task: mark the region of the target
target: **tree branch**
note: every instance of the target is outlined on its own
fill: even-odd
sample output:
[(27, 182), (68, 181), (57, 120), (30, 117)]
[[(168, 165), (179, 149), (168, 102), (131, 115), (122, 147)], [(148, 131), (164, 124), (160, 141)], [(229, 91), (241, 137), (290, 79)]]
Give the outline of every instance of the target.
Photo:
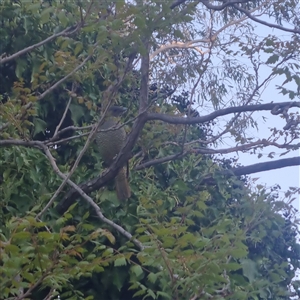
[(223, 109), (218, 110), (212, 113), (202, 117), (179, 117), (158, 113), (147, 113), (147, 121), (152, 120), (159, 120), (167, 123), (174, 124), (198, 124), (207, 122), (213, 120), (218, 117), (223, 116), (234, 113), (246, 112), (253, 111), (271, 111), (278, 108), (282, 109), (288, 107), (288, 108), (295, 107), (300, 107), (300, 102), (282, 102), (278, 103), (272, 103), (252, 105), (242, 106), (231, 107)]
[(173, 9), (178, 6), (186, 2), (188, 0), (176, 0), (178, 1), (174, 1), (170, 6), (170, 9)]
[[(45, 153), (53, 169), (58, 175), (60, 177), (65, 181), (73, 188), (92, 206), (96, 213), (98, 217), (98, 218), (118, 231), (123, 235), (130, 240), (141, 250), (145, 249), (144, 248), (143, 244), (133, 237), (130, 233), (120, 226), (112, 221), (108, 219), (102, 214), (101, 210), (98, 205), (94, 202), (92, 198), (90, 197), (80, 188), (74, 182), (67, 178), (67, 176), (62, 173), (57, 166), (54, 159), (49, 150), (46, 146), (43, 146), (43, 150)], [(38, 214), (37, 217), (38, 218), (40, 214)]]
[(228, 1), (223, 1), (225, 2), (221, 5), (212, 5), (209, 0), (200, 0), (201, 3), (208, 8), (212, 10), (219, 11), (220, 11), (229, 6), (233, 6), (235, 4), (246, 3), (249, 1), (247, 0)]
[(150, 62), (149, 53), (149, 46), (148, 41), (144, 43), (146, 49), (146, 53), (142, 56), (141, 63), (141, 83), (140, 94), (139, 113), (140, 113), (146, 109), (148, 105), (148, 95), (149, 89), (148, 85), (149, 81), (149, 66)]
[(177, 159), (179, 159), (185, 156), (191, 152), (186, 151), (185, 152), (172, 155), (166, 156), (164, 157), (151, 160), (150, 160), (146, 162), (136, 166), (134, 169), (135, 170), (141, 170), (149, 167), (152, 166), (160, 164)]
[[(162, 46), (155, 51), (150, 55), (150, 60), (151, 60), (158, 54), (164, 51), (171, 49), (178, 48), (189, 49), (193, 49), (200, 53), (202, 55), (203, 55), (209, 52), (204, 52), (195, 45), (196, 41), (190, 41), (186, 42), (172, 42), (169, 44), (162, 45)], [(209, 40), (203, 40), (203, 42), (209, 42)]]
[(221, 172), (224, 174), (228, 174), (232, 173), (237, 176), (245, 175), (272, 170), (290, 166), (295, 166), (300, 165), (300, 158), (299, 156), (297, 157), (290, 158), (275, 160), (276, 161), (264, 162), (255, 164), (231, 169), (232, 170), (225, 170)]
[[(69, 126), (62, 129), (63, 130), (58, 131), (56, 135), (55, 135), (51, 138), (45, 141), (45, 144), (56, 144), (53, 142), (58, 141), (58, 140), (61, 134), (62, 134), (68, 131), (84, 130), (88, 130), (92, 129), (94, 125), (90, 125), (86, 126), (80, 127), (73, 126)], [(59, 142), (61, 142), (60, 140)]]
[[(151, 52), (150, 59), (151, 60), (158, 54), (162, 52), (170, 49), (179, 48), (190, 49), (194, 49), (202, 55), (207, 54), (205, 53), (210, 53), (210, 50), (204, 52), (200, 50), (196, 44), (203, 43), (211, 43), (211, 42), (216, 40), (218, 35), (222, 32), (227, 28), (234, 25), (238, 24), (246, 20), (247, 18), (248, 17), (243, 17), (237, 20), (232, 20), (213, 33), (211, 36), (203, 39), (198, 39), (185, 42), (179, 42), (175, 41), (168, 44), (163, 45), (152, 53)], [(262, 7), (260, 6), (250, 11), (253, 12), (257, 10)]]
[[(55, 160), (47, 146), (46, 146), (40, 141), (32, 141), (10, 140), (0, 140), (0, 146), (13, 146), (11, 145), (37, 148), (43, 151), (46, 155), (52, 167), (56, 174), (57, 174), (65, 181), (81, 196), (93, 207), (96, 213), (100, 220), (109, 225), (118, 231), (123, 235), (133, 242), (140, 250), (143, 250), (144, 248), (143, 244), (133, 237), (130, 233), (120, 226), (112, 221), (106, 218), (102, 213), (98, 205), (94, 202), (92, 198), (87, 195), (81, 188), (72, 181), (64, 174), (61, 172), (55, 162)], [(43, 212), (42, 210), (35, 218), (39, 219)]]
[[(194, 148), (186, 149), (184, 152), (155, 159), (148, 161), (136, 166), (133, 170), (141, 170), (156, 165), (160, 164), (177, 159), (179, 159), (191, 153), (195, 153), (204, 155), (219, 154), (226, 154), (234, 152), (243, 151), (254, 149), (259, 147), (263, 147), (272, 146), (282, 149), (295, 149), (300, 147), (300, 143), (295, 145), (285, 144), (280, 144), (263, 139), (258, 141), (233, 147), (229, 148), (221, 149), (199, 148)], [(185, 147), (192, 144), (192, 142), (184, 144), (184, 148)]]
[(240, 4), (247, 3), (248, 1), (249, 0), (231, 1), (226, 1), (221, 5), (212, 5), (209, 0), (201, 0), (200, 2), (205, 6), (211, 10), (220, 11), (229, 6), (233, 7), (237, 10), (245, 14), (247, 17), (255, 22), (269, 27), (278, 29), (284, 31), (293, 33), (298, 34), (300, 33), (300, 30), (296, 29), (291, 29), (275, 24), (269, 23), (265, 21), (259, 19), (251, 14), (251, 12), (237, 5)]
[(17, 146), (30, 147), (35, 148), (44, 149), (44, 144), (40, 141), (27, 141), (11, 139), (7, 139), (9, 140), (0, 140), (0, 147), (11, 146)]
[[(70, 103), (71, 105), (72, 97), (73, 96), (71, 95), (70, 96), (64, 112), (60, 121), (56, 128), (54, 133), (53, 136), (54, 137), (56, 136), (66, 116), (69, 109)], [(75, 92), (76, 87), (76, 83), (73, 83), (72, 86), (71, 93), (72, 94)]]
[[(38, 100), (40, 100), (44, 98), (45, 96), (51, 92), (61, 84), (67, 80), (70, 77), (74, 74), (80, 69), (90, 60), (93, 55), (93, 53), (92, 53), (83, 60), (82, 63), (81, 63), (68, 74), (64, 77), (58, 81), (49, 88), (44, 92), (40, 95), (38, 96)], [(94, 51), (96, 46), (95, 44)]]
[(296, 149), (300, 147), (300, 143), (291, 145), (289, 144), (279, 144), (275, 142), (269, 141), (265, 140), (267, 139), (263, 139), (257, 141), (228, 148), (222, 149), (197, 148), (194, 148), (189, 151), (200, 154), (226, 154), (234, 152), (243, 151), (254, 149), (259, 147), (263, 147), (272, 146), (282, 149)]
[(259, 23), (266, 26), (271, 28), (275, 28), (280, 30), (297, 34), (300, 34), (300, 30), (296, 29), (291, 29), (275, 24), (269, 23), (265, 21), (259, 19), (254, 16), (247, 10), (235, 4), (231, 5), (237, 10), (243, 13), (250, 19), (257, 23)]
[(40, 42), (23, 49), (7, 57), (1, 58), (2, 56), (1, 54), (0, 59), (0, 65), (7, 62), (11, 60), (13, 60), (24, 54), (41, 46), (49, 42), (58, 37), (63, 36), (68, 36), (73, 34), (81, 28), (83, 26), (79, 23), (74, 26), (71, 26), (62, 31), (51, 36)]
[[(118, 171), (126, 162), (130, 158), (131, 150), (135, 143), (145, 123), (149, 120), (161, 120), (169, 123), (178, 124), (195, 124), (209, 121), (217, 117), (231, 113), (262, 110), (270, 110), (276, 114), (279, 110), (286, 111), (286, 108), (295, 107), (300, 107), (300, 102), (285, 102), (283, 103), (273, 103), (235, 107), (228, 108), (214, 112), (209, 115), (201, 117), (187, 118), (171, 116), (161, 114), (151, 113), (147, 114), (146, 111), (142, 112), (136, 119), (133, 125), (132, 129), (127, 138), (124, 146), (110, 168), (103, 172), (100, 177), (94, 179), (81, 184), (80, 187), (85, 192), (91, 192), (104, 186), (107, 182), (115, 177)], [(251, 144), (238, 146), (231, 149), (216, 150), (212, 149), (190, 149), (189, 151), (205, 154), (222, 153), (228, 153), (234, 151), (238, 151), (251, 147), (265, 146), (268, 145), (278, 146), (278, 144), (264, 140), (265, 141), (259, 141)], [(61, 213), (65, 211), (75, 200), (79, 195), (77, 190), (72, 189), (67, 195), (55, 208)], [(15, 145), (19, 145), (29, 147), (44, 147), (43, 143), (35, 141), (2, 140), (0, 142), (0, 146)], [(187, 154), (186, 151), (181, 154), (177, 154), (163, 158), (153, 160), (136, 167), (137, 171), (138, 170), (175, 159)], [(280, 147), (279, 148), (295, 147), (298, 145), (279, 145)]]

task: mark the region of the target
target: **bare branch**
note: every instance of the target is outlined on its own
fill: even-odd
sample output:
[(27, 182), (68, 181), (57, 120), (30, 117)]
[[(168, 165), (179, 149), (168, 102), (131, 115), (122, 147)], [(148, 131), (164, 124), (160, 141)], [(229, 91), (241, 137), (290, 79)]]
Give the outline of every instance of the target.
[[(56, 128), (55, 133), (54, 131), (53, 137), (55, 137), (59, 130), (65, 118), (67, 113), (72, 100), (72, 95), (70, 95), (67, 105), (60, 121)], [(74, 84), (73, 82), (71, 92), (73, 94), (75, 90), (76, 86), (75, 82)]]
[(72, 181), (71, 180), (67, 178), (67, 176), (62, 173), (57, 166), (54, 159), (49, 150), (45, 145), (43, 149), (53, 169), (58, 175), (58, 176), (62, 178), (64, 182), (67, 181), (67, 183), (79, 193), (94, 209), (99, 219), (101, 220), (115, 229), (123, 235), (130, 240), (141, 250), (145, 249), (144, 248), (143, 244), (133, 237), (130, 233), (120, 226), (112, 221), (108, 219), (102, 214), (101, 210), (98, 205), (94, 202), (92, 198), (90, 197)]
[[(137, 120), (129, 136), (127, 141), (126, 148), (122, 151), (114, 162), (109, 169), (108, 169), (99, 177), (81, 184), (79, 185), (81, 189), (88, 193), (98, 189), (102, 187), (109, 180), (113, 178), (117, 173), (118, 169), (118, 165), (122, 165), (123, 161), (125, 161), (130, 157), (127, 157), (128, 153), (127, 151), (127, 147), (134, 143), (134, 139), (138, 137), (139, 130), (142, 130), (145, 120), (143, 116)], [(203, 148), (204, 149), (196, 149), (186, 150), (185, 153), (172, 155), (157, 159), (151, 160), (135, 167), (135, 170), (139, 170), (155, 165), (176, 159), (178, 159), (190, 153), (194, 152), (204, 154), (227, 153), (231, 152), (236, 151), (234, 148), (230, 149), (223, 149), (219, 150)], [(63, 201), (57, 205), (56, 209), (59, 213), (63, 213), (75, 200), (79, 195), (76, 190), (71, 190), (67, 195)], [(300, 158), (295, 157), (292, 161), (289, 159), (285, 159), (277, 161), (281, 165), (273, 168), (285, 167), (295, 165), (300, 165)], [(230, 172), (234, 172), (234, 174), (239, 175), (251, 174), (255, 167), (249, 166), (249, 169), (246, 167), (231, 169)], [(266, 164), (266, 169), (261, 168), (257, 172), (273, 169)], [(241, 145), (239, 150), (246, 149), (244, 145)], [(273, 167), (277, 163), (271, 162)], [(227, 174), (229, 171), (223, 171)], [(254, 142), (252, 146), (256, 146)], [(288, 163), (285, 166), (284, 163)]]
[(77, 135), (66, 138), (61, 139), (54, 142), (46, 142), (45, 145), (50, 146), (50, 147), (56, 145), (70, 141), (76, 139), (81, 138), (90, 134), (90, 132), (85, 132), (87, 133), (82, 133)]
[(200, 2), (208, 8), (212, 10), (219, 11), (220, 11), (229, 6), (233, 6), (234, 4), (238, 4), (247, 3), (248, 1), (249, 0), (245, 0), (229, 1), (223, 1), (225, 2), (221, 5), (213, 5), (208, 1), (210, 0), (201, 0), (198, 2)]
[(300, 34), (300, 30), (296, 29), (297, 28), (291, 29), (276, 24), (270, 23), (269, 23), (260, 19), (259, 19), (251, 14), (249, 11), (235, 4), (232, 5), (232, 6), (239, 11), (245, 14), (247, 17), (255, 22), (259, 23), (268, 27), (275, 28), (280, 30), (297, 34)]
[(141, 170), (149, 167), (152, 166), (160, 164), (177, 159), (179, 159), (187, 155), (187, 154), (191, 152), (185, 152), (176, 154), (167, 156), (161, 158), (150, 160), (146, 162), (136, 166), (134, 169), (135, 170)]
[[(58, 140), (60, 135), (68, 131), (84, 130), (88, 130), (92, 129), (94, 125), (90, 125), (86, 126), (80, 127), (73, 126), (69, 126), (57, 132), (58, 133), (51, 138), (45, 141), (45, 144), (49, 145), (52, 144), (56, 144), (53, 142)], [(85, 135), (84, 133), (83, 135)], [(59, 142), (61, 142), (60, 140)]]
[[(55, 160), (47, 146), (45, 146), (42, 142), (38, 141), (32, 141), (26, 142), (28, 141), (14, 140), (0, 140), (0, 146), (9, 146), (14, 145), (28, 147), (32, 147), (37, 148), (43, 151), (46, 155), (54, 171), (78, 193), (93, 207), (96, 212), (97, 216), (104, 222), (114, 228), (130, 240), (142, 251), (144, 247), (138, 240), (134, 239), (132, 235), (120, 226), (116, 224), (112, 221), (106, 218), (102, 213), (100, 209), (96, 203), (77, 185), (72, 181), (64, 174), (61, 172), (55, 162)], [(39, 219), (43, 212), (42, 210), (35, 218)]]
[[(64, 132), (66, 131), (73, 130), (84, 130), (91, 129), (95, 126), (98, 126), (95, 124), (93, 125), (91, 125), (83, 127), (78, 127), (70, 126), (65, 128), (60, 131), (59, 131), (57, 136), (54, 136), (50, 139), (46, 141), (45, 140), (45, 145), (49, 146), (56, 145), (75, 139), (80, 138), (82, 137), (90, 134), (89, 132), (85, 133), (83, 133), (63, 139), (58, 140), (59, 135)], [(105, 129), (98, 129), (97, 133), (98, 132), (112, 131), (117, 130), (123, 127), (132, 122), (139, 117), (140, 114), (137, 115), (137, 116), (125, 122), (118, 125), (115, 125), (109, 128)]]
[(180, 117), (174, 116), (158, 113), (147, 113), (147, 121), (152, 120), (159, 120), (167, 123), (174, 124), (198, 124), (207, 122), (213, 120), (218, 117), (223, 116), (234, 113), (246, 112), (253, 111), (271, 111), (276, 108), (282, 108), (289, 107), (287, 108), (296, 107), (300, 107), (300, 102), (281, 102), (277, 103), (272, 103), (252, 105), (241, 106), (231, 107), (219, 110), (205, 116), (199, 117)]
[(0, 64), (2, 64), (15, 59), (22, 55), (47, 43), (58, 37), (63, 36), (68, 36), (73, 34), (77, 31), (82, 27), (82, 24), (79, 23), (74, 26), (71, 26), (62, 31), (51, 36), (40, 42), (23, 49), (7, 57), (1, 58), (3, 56), (0, 56)]
[[(169, 44), (163, 45), (155, 51), (150, 55), (150, 60), (151, 60), (158, 54), (164, 51), (171, 49), (178, 48), (189, 49), (193, 49), (200, 53), (202, 55), (203, 55), (209, 52), (208, 51), (204, 52), (196, 46), (194, 44), (197, 42), (195, 41), (190, 41), (185, 43), (181, 42), (172, 42)], [(204, 40), (203, 41), (207, 42), (210, 40)]]
[(299, 156), (297, 157), (290, 158), (275, 160), (276, 161), (264, 162), (255, 164), (247, 166), (235, 168), (229, 170), (224, 171), (221, 173), (228, 174), (232, 172), (237, 176), (252, 174), (254, 173), (266, 171), (282, 168), (290, 166), (299, 166), (300, 164), (300, 158)]
[[(282, 149), (295, 149), (300, 147), (300, 143), (295, 145), (285, 144), (280, 144), (262, 139), (264, 140), (259, 140), (255, 142), (245, 144), (229, 148), (221, 149), (199, 148), (193, 148), (187, 149), (182, 153), (167, 156), (156, 159), (150, 160), (139, 165), (138, 165), (133, 169), (137, 170), (141, 170), (152, 166), (179, 159), (191, 153), (195, 153), (204, 155), (209, 154), (226, 154), (234, 152), (244, 151), (258, 148), (259, 147), (264, 147), (273, 146)], [(195, 141), (184, 144), (185, 149), (194, 142), (197, 142)]]
[[(67, 79), (73, 75), (80, 69), (90, 60), (93, 55), (93, 53), (92, 53), (83, 60), (82, 63), (81, 63), (68, 74), (64, 77), (58, 81), (49, 88), (39, 96), (38, 95), (38, 100), (40, 100), (44, 98), (44, 97), (55, 89), (61, 84), (67, 80)], [(94, 49), (95, 51), (95, 46)]]
[(44, 148), (44, 144), (42, 142), (38, 141), (27, 141), (11, 139), (7, 139), (9, 140), (0, 140), (0, 147), (11, 146), (19, 146), (30, 147), (42, 149)]
[[(100, 188), (104, 186), (107, 182), (115, 177), (120, 167), (122, 167), (130, 157), (130, 152), (138, 137), (145, 123), (150, 120), (160, 120), (168, 123), (177, 124), (192, 124), (203, 123), (224, 115), (235, 113), (248, 111), (271, 110), (276, 108), (293, 107), (300, 107), (300, 102), (285, 102), (281, 103), (273, 103), (254, 105), (236, 107), (232, 107), (216, 111), (206, 116), (200, 117), (179, 117), (156, 113), (146, 113), (146, 111), (141, 113), (134, 123), (132, 129), (127, 138), (124, 146), (117, 157), (109, 168), (102, 173), (100, 177), (94, 179), (86, 182), (79, 185), (81, 189), (88, 193)], [(71, 190), (61, 202), (55, 207), (59, 213), (63, 213), (75, 200), (79, 195), (76, 190)], [(214, 150), (202, 149), (197, 149), (197, 153), (201, 153), (205, 151), (205, 154), (213, 153)], [(153, 161), (148, 165), (154, 165), (157, 161)]]
[(186, 2), (188, 0), (179, 0), (175, 1), (171, 4), (170, 9), (173, 9), (178, 6)]
[(149, 65), (150, 61), (149, 54), (149, 45), (147, 41), (145, 44), (146, 49), (146, 53), (142, 56), (141, 63), (141, 82), (140, 97), (139, 112), (141, 112), (145, 110), (147, 108), (148, 104), (148, 100), (149, 86), (148, 87), (149, 81)]
[[(234, 123), (240, 116), (242, 112), (238, 112), (240, 113), (235, 114), (233, 118), (229, 121), (224, 130), (217, 135), (210, 139), (205, 141), (201, 140), (198, 140), (192, 141), (186, 145), (195, 143), (200, 142), (206, 144), (210, 144), (214, 142), (218, 139), (225, 134), (230, 131), (231, 127)], [(251, 101), (256, 93), (274, 76), (274, 71), (269, 74), (259, 85), (258, 81), (258, 70), (255, 70), (256, 74), (257, 74), (256, 79), (256, 86), (246, 99), (243, 104), (243, 106), (248, 105)], [(275, 70), (286, 61), (292, 57), (290, 56), (286, 56), (279, 63), (278, 62), (274, 68), (274, 70)], [(279, 108), (275, 106), (274, 110), (273, 108), (271, 112), (271, 113), (274, 114), (275, 107), (279, 114), (284, 109), (286, 114), (288, 110), (288, 106), (283, 108)], [(289, 119), (286, 116), (286, 120), (288, 124)]]
[(224, 149), (219, 149), (199, 148), (194, 148), (190, 150), (192, 152), (202, 154), (226, 154), (234, 152), (243, 151), (254, 149), (261, 147), (273, 146), (278, 148), (281, 149), (294, 149), (294, 150), (300, 147), (300, 143), (292, 145), (290, 144), (280, 144), (273, 142), (265, 140), (267, 139), (263, 139), (255, 142), (245, 144), (237, 146)]

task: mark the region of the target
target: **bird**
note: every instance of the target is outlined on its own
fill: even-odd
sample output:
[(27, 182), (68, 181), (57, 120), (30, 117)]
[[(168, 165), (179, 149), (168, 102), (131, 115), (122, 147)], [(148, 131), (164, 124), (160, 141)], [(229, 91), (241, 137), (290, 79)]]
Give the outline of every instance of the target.
[[(124, 127), (120, 127), (120, 117), (127, 109), (121, 106), (110, 106), (105, 115), (103, 124), (99, 128), (98, 132), (96, 133), (95, 138), (96, 144), (101, 157), (105, 165), (109, 167), (112, 163), (115, 158), (119, 153), (123, 146), (126, 138), (126, 133)], [(124, 201), (129, 198), (130, 198), (131, 194), (130, 185), (129, 187), (127, 172), (126, 167), (122, 167), (118, 172), (115, 178), (115, 185), (117, 196), (120, 201)]]

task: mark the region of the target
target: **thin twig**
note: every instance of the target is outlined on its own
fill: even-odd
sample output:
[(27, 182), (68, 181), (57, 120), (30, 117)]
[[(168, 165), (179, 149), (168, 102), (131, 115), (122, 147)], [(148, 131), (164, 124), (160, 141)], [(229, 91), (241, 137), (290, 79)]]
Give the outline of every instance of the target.
[(155, 159), (147, 161), (147, 162), (137, 165), (134, 169), (135, 170), (141, 170), (149, 167), (152, 166), (160, 164), (177, 159), (181, 158), (185, 156), (191, 152), (186, 151), (185, 152), (181, 152), (177, 154), (167, 156), (160, 158)]
[(63, 36), (68, 36), (73, 34), (77, 31), (83, 26), (79, 24), (74, 25), (76, 26), (71, 26), (62, 31), (51, 36), (40, 42), (23, 49), (9, 56), (3, 58), (2, 59), (0, 55), (0, 64), (2, 64), (14, 59), (18, 58), (20, 56), (49, 42), (58, 37)]
[[(53, 137), (55, 137), (59, 130), (66, 116), (69, 109), (69, 107), (71, 103), (72, 99), (72, 95), (70, 95), (68, 102), (62, 117), (59, 123), (56, 128), (55, 133), (54, 131)], [(76, 84), (75, 81), (72, 85), (71, 93), (73, 94), (76, 88)]]
[(47, 145), (57, 140), (58, 140), (59, 136), (68, 131), (73, 130), (71, 131), (82, 130), (87, 130), (92, 129), (94, 125), (89, 125), (87, 126), (78, 127), (74, 126), (70, 126), (66, 127), (59, 131), (58, 131), (56, 135), (49, 139), (45, 141), (45, 145), (46, 143)]
[[(49, 88), (39, 96), (37, 100), (41, 100), (42, 99), (48, 94), (51, 92), (61, 84), (67, 80), (67, 79), (73, 75), (81, 68), (92, 58), (93, 54), (94, 53), (92, 53), (83, 60), (81, 64), (80, 64), (75, 68), (68, 74), (64, 77), (58, 81)], [(96, 44), (94, 47), (94, 51), (95, 49)]]
[(146, 49), (146, 53), (142, 56), (141, 61), (141, 82), (140, 95), (139, 108), (139, 112), (143, 111), (147, 108), (148, 104), (149, 84), (149, 66), (150, 62), (149, 51), (149, 43), (145, 41), (144, 45)]
[(73, 136), (66, 138), (61, 139), (54, 142), (46, 142), (45, 144), (50, 147), (56, 145), (70, 141), (76, 139), (81, 138), (90, 134), (90, 132), (85, 132), (87, 133), (84, 133)]

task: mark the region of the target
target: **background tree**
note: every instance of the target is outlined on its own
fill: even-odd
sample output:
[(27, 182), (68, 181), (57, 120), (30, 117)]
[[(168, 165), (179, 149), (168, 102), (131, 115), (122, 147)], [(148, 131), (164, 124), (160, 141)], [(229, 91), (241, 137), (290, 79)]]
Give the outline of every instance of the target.
[[(298, 2), (260, 1), (120, 1), (5, 1), (1, 2), (0, 112), (1, 190), (1, 271), (0, 294), (6, 299), (52, 299), (59, 294), (61, 299), (163, 299), (288, 299), (293, 295), (299, 295), (298, 281), (292, 281), (299, 266), (299, 246), (296, 242), (297, 226), (295, 211), (291, 204), (300, 188), (287, 191), (284, 199), (278, 200), (278, 185), (269, 192), (244, 176), (259, 171), (300, 164), (300, 156), (248, 166), (239, 166), (235, 160), (220, 159), (215, 155), (240, 151), (256, 153), (260, 158), (263, 148), (274, 146), (281, 150), (281, 155), (299, 149), (299, 113), (292, 108), (300, 108), (299, 95), (299, 6)], [(113, 104), (122, 105), (129, 109), (122, 123), (128, 133), (127, 141), (112, 165), (105, 170), (93, 141), (96, 132), (102, 123), (108, 107)], [(248, 133), (249, 128), (257, 126), (254, 115), (261, 110), (285, 119), (287, 125), (281, 130), (274, 127), (269, 136), (254, 140)], [(111, 181), (118, 171), (129, 159), (132, 196), (126, 204), (119, 204)], [(279, 92), (290, 98), (285, 102), (262, 102), (262, 92), (272, 79), (284, 76)], [(279, 37), (275, 35), (261, 36), (255, 32), (255, 23), (287, 32), (288, 36)], [(233, 147), (220, 149), (220, 145), (229, 134), (235, 143)], [(268, 67), (271, 72), (262, 79), (261, 67)], [(290, 82), (294, 83), (294, 89), (286, 86)]]

